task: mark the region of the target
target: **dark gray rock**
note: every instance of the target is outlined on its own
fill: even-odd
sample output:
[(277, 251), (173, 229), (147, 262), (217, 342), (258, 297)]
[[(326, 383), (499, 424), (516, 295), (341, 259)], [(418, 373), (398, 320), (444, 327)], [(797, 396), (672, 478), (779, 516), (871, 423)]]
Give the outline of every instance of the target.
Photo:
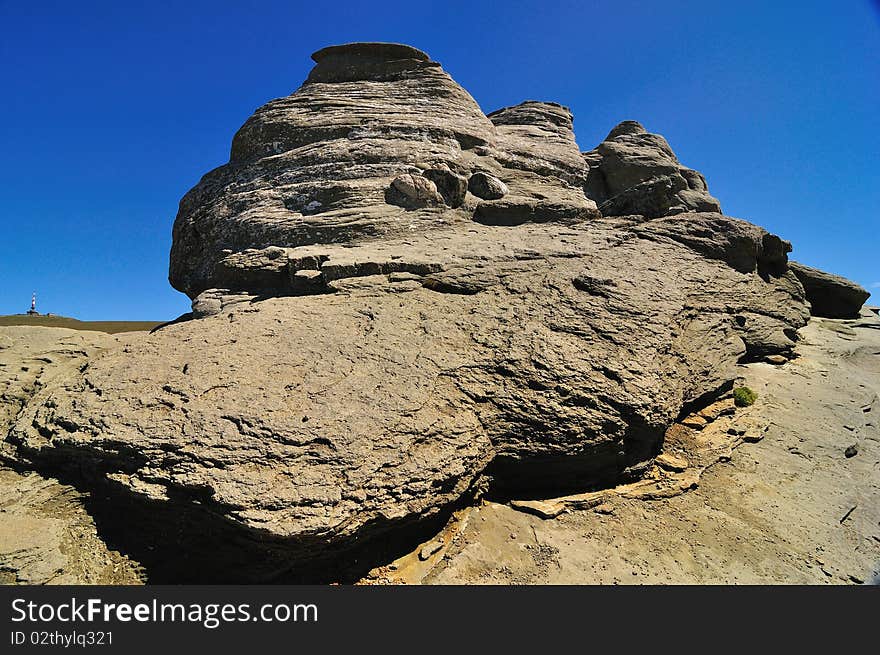
[(682, 166), (663, 136), (648, 133), (639, 122), (625, 120), (613, 129), (595, 150), (582, 154), (590, 169), (584, 184), (586, 195), (597, 202), (603, 215), (639, 215), (655, 217), (692, 211), (721, 213), (720, 203), (710, 195), (704, 177), (696, 171)]
[(813, 315), (832, 318), (857, 318), (861, 308), (871, 294), (859, 285), (843, 277), (822, 271), (793, 261), (790, 265), (791, 269), (802, 284)]
[(434, 183), (445, 204), (452, 208), (458, 208), (464, 203), (468, 187), (468, 179), (464, 176), (451, 171), (448, 166), (444, 165), (443, 166), (431, 169), (424, 172), (423, 176), (427, 179)]

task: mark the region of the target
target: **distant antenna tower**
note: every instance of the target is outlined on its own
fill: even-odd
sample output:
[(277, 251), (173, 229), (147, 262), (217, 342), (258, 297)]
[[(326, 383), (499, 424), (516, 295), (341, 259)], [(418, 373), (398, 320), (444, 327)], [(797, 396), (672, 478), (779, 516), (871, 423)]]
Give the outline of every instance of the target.
[(32, 299), (30, 308), (27, 313), (29, 315), (36, 315), (40, 314), (36, 311), (36, 293), (34, 292), (32, 296)]

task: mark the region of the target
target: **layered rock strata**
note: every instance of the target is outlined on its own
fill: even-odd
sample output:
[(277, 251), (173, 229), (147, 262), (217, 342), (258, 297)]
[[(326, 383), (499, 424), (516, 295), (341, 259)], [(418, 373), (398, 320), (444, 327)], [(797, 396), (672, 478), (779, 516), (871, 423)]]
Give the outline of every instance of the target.
[[(680, 166), (665, 141), (628, 122), (617, 127), (594, 153), (581, 156), (574, 139), (571, 113), (562, 105), (529, 101), (485, 116), (470, 96), (421, 50), (393, 44), (348, 44), (316, 52), (316, 66), (298, 92), (260, 107), (234, 137), (230, 162), (208, 174), (180, 203), (171, 255), (170, 282), (193, 298), (193, 317), (107, 351), (37, 389), (15, 409), (3, 448), (6, 458), (66, 475), (115, 499), (173, 551), (186, 554), (186, 565), (167, 576), (211, 581), (292, 579), (320, 563), (365, 561), (365, 545), (389, 543), (411, 528), (429, 525), (478, 493), (543, 495), (635, 478), (652, 463), (670, 423), (729, 389), (742, 359), (789, 353), (809, 314), (803, 286), (788, 265), (789, 243), (748, 222), (722, 215), (695, 173)], [(636, 199), (663, 176), (674, 190), (649, 207)]]

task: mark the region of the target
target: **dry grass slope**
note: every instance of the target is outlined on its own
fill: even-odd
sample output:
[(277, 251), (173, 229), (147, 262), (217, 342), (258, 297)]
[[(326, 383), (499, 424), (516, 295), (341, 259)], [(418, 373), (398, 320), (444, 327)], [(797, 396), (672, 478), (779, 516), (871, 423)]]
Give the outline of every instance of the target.
[(25, 314), (0, 316), (0, 327), (15, 326), (25, 326), (58, 327), (84, 331), (97, 331), (111, 334), (140, 331), (148, 331), (161, 324), (161, 322), (145, 321), (80, 321), (76, 319), (60, 316), (32, 316)]

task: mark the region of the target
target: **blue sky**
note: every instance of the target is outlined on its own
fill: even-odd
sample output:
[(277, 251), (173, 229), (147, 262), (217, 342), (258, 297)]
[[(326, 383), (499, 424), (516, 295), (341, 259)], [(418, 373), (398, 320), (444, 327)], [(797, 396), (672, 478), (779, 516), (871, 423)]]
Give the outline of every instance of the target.
[(324, 45), (362, 40), (407, 42), (428, 52), (489, 111), (527, 99), (555, 100), (572, 107), (579, 146), (589, 150), (620, 120), (635, 119), (667, 137), (683, 163), (702, 171), (727, 214), (751, 220), (794, 242), (793, 258), (853, 278), (880, 297), (880, 128), (880, 12), (876, 2), (770, 2), (697, 0), (566, 2), (285, 2), (0, 2), (0, 200), (0, 314), (24, 312), (35, 289), (41, 310), (86, 319), (164, 320), (189, 310), (189, 301), (166, 283), (171, 228), (180, 197), (207, 171), (227, 161), (231, 136), (259, 104), (295, 91), (311, 68), (310, 54)]

